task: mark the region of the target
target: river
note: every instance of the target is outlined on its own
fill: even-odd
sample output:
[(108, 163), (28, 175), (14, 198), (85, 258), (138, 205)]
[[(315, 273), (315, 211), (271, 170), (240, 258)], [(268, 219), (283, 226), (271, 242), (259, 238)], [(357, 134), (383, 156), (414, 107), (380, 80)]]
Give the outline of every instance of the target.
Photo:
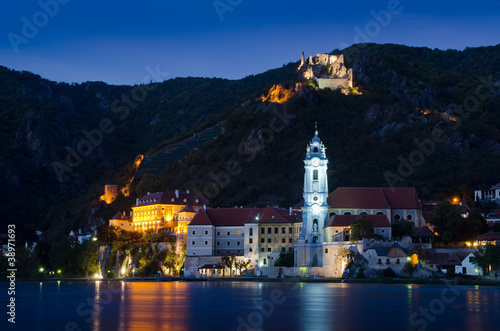
[[(446, 330), (498, 330), (500, 323), (500, 288), (483, 286), (427, 285), (320, 283), (230, 282), (187, 282), (139, 283), (116, 282), (19, 282), (16, 286), (16, 330), (235, 330)], [(8, 303), (7, 290), (0, 294), (3, 302)], [(8, 325), (6, 316), (3, 312), (2, 325)]]

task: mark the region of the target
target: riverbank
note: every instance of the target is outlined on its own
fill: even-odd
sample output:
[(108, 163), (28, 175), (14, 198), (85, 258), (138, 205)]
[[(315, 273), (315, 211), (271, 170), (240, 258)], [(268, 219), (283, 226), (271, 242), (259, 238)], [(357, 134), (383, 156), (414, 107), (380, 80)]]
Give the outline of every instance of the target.
[(108, 278), (104, 279), (82, 278), (55, 278), (39, 279), (35, 281), (44, 281), (48, 282), (59, 281), (114, 281), (137, 282), (169, 282), (173, 281), (190, 282), (260, 282), (281, 283), (286, 282), (319, 283), (339, 283), (362, 284), (386, 284), (441, 285), (446, 282), (453, 283), (454, 285), (483, 286), (500, 286), (500, 282), (489, 280), (475, 280), (458, 278), (452, 279), (421, 279), (399, 278), (363, 279), (318, 278), (277, 278), (255, 277), (228, 277), (206, 278), (170, 277), (130, 277), (126, 278)]

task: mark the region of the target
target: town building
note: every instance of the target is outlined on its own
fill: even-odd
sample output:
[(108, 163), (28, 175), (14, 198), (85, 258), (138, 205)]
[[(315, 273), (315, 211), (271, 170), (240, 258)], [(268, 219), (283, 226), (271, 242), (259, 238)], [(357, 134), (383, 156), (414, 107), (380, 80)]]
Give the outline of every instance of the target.
[(475, 190), (474, 197), (475, 197), (475, 201), (489, 201), (493, 202), (500, 203), (500, 183), (494, 185), (489, 189), (483, 189)]
[(173, 192), (166, 192), (148, 193), (141, 198), (136, 200), (136, 204), (132, 207), (132, 211), (128, 217), (125, 211), (123, 213), (119, 212), (112, 217), (109, 221), (109, 225), (118, 227), (128, 231), (137, 231), (144, 232), (148, 230), (152, 230), (156, 233), (161, 232), (176, 236), (181, 243), (186, 243), (187, 228), (197, 211), (209, 205), (208, 201), (201, 195), (187, 191), (183, 192), (176, 190)]
[(109, 226), (115, 226), (127, 231), (132, 231), (133, 229), (132, 224), (132, 220), (130, 216), (126, 216), (126, 212), (124, 210), (123, 214), (122, 212), (117, 212), (109, 221)]
[(202, 270), (205, 276), (209, 268), (201, 268), (202, 266), (219, 265), (222, 256), (233, 255), (240, 259), (250, 262), (252, 266), (266, 267), (273, 266), (280, 253), (293, 252), (293, 248), (301, 231), (302, 222), (301, 213), (290, 209), (268, 207), (264, 208), (235, 208), (200, 209), (188, 225), (185, 271), (187, 275), (194, 275)]

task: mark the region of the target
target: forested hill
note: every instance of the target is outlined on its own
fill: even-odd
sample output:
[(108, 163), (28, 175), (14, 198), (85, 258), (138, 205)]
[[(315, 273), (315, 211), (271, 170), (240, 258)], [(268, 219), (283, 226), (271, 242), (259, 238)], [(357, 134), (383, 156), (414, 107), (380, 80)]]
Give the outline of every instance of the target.
[[(258, 97), (274, 84), (283, 83), (285, 87), (293, 86), (297, 78), (295, 63), (258, 75), (235, 81), (203, 78), (179, 78), (144, 86), (145, 96), (139, 95), (135, 86), (112, 86), (98, 82), (70, 85), (51, 82), (29, 73), (0, 69), (0, 112), (1, 120), (0, 173), (7, 189), (2, 191), (0, 212), (25, 224), (26, 234), (35, 228), (65, 230), (86, 226), (91, 207), (95, 207), (93, 217), (106, 219), (118, 210), (129, 209), (136, 196), (146, 192), (171, 189), (196, 190), (206, 195), (215, 206), (279, 204), (289, 206), (301, 200), (305, 147), (312, 137), (316, 121), (320, 136), (328, 150), (330, 191), (339, 186), (415, 186), (423, 199), (441, 198), (451, 194), (462, 194), (466, 199), (473, 188), (494, 184), (499, 181), (500, 128), (500, 46), (469, 48), (463, 51), (444, 51), (394, 45), (361, 44), (334, 53), (344, 53), (348, 67), (353, 67), (355, 86), (361, 95), (344, 95), (337, 91), (319, 90), (305, 81), (302, 92), (283, 104), (262, 103)], [(130, 197), (119, 199), (107, 207), (98, 202), (104, 183), (122, 184), (130, 174), (130, 167), (136, 154), (150, 152), (223, 121), (223, 132), (217, 139), (188, 154), (186, 158), (165, 169), (160, 177), (148, 175), (134, 180)], [(66, 161), (69, 147), (76, 150), (85, 132), (101, 127), (103, 119), (109, 119), (114, 127), (90, 153), (59, 182), (52, 168), (53, 161)], [(125, 106), (124, 95), (134, 103), (126, 117), (114, 107)], [(405, 162), (411, 163), (405, 168), (400, 165)]]

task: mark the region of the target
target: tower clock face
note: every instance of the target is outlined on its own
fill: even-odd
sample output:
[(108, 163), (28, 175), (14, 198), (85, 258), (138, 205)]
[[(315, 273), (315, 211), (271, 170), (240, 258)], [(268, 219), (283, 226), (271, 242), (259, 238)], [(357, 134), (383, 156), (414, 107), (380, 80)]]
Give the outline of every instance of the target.
[(319, 159), (315, 158), (313, 159), (312, 160), (312, 165), (316, 167), (317, 166), (319, 165)]

